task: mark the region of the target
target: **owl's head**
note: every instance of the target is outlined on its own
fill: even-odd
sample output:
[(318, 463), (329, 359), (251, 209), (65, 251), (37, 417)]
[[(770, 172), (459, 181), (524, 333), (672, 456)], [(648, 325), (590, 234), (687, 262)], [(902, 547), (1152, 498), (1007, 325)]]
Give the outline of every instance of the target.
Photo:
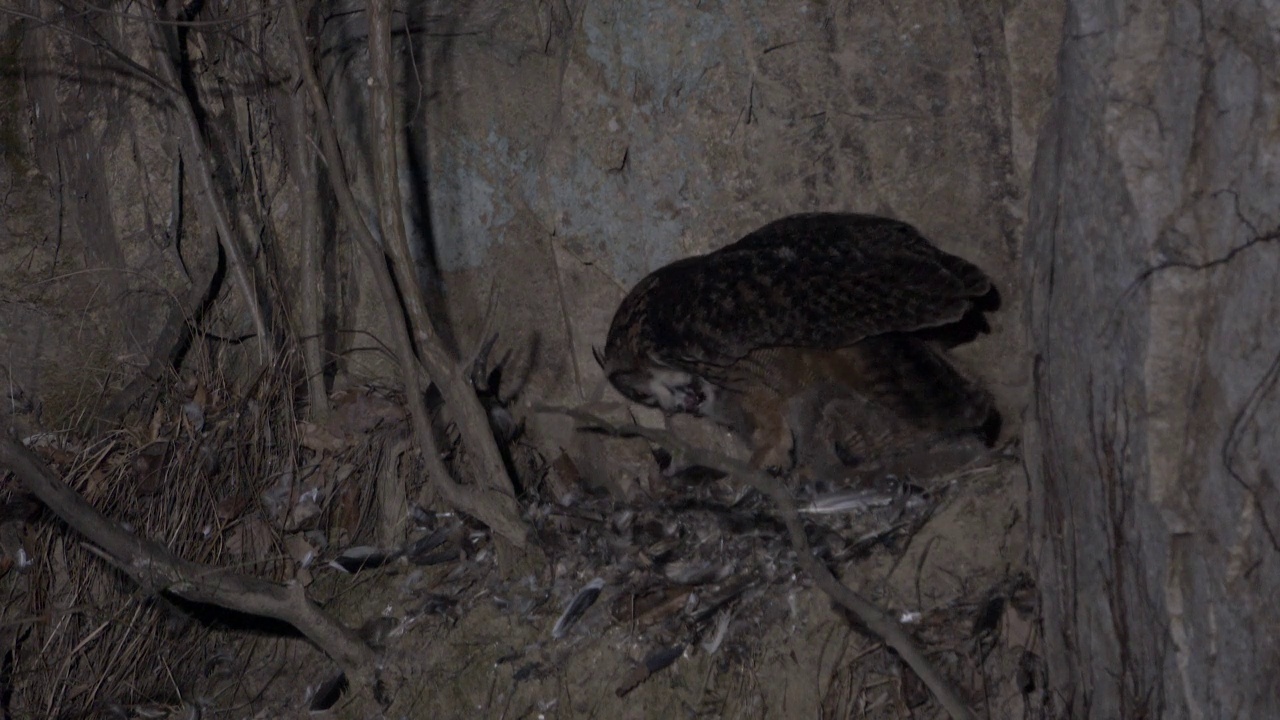
[(595, 356), (610, 382), (623, 395), (634, 402), (660, 409), (667, 414), (682, 413), (704, 415), (715, 399), (716, 387), (702, 378), (689, 372), (670, 367), (652, 359), (642, 362), (625, 362), (620, 356), (608, 353), (602, 354), (596, 349)]

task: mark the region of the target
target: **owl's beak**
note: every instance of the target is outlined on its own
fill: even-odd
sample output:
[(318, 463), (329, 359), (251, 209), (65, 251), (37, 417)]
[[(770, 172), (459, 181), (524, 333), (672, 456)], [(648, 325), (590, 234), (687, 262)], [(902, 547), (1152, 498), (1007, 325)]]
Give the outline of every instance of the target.
[(592, 345), (592, 352), (595, 359), (598, 364), (602, 370), (605, 370), (605, 361), (604, 356), (600, 349)]

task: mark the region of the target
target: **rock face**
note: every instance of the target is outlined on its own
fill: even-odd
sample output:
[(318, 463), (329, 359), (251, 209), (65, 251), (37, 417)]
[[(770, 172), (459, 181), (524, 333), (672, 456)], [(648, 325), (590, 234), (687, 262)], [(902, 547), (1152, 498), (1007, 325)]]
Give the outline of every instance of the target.
[(1057, 98), (1041, 142), (1031, 190), (1026, 258), (1031, 284), (1028, 301), (1035, 395), (1025, 435), (1046, 625), (1051, 684), (1064, 693), (1069, 717), (1124, 718), (1280, 717), (1275, 681), (1280, 659), (1274, 637), (1280, 624), (1280, 496), (1275, 485), (1280, 458), (1280, 282), (1280, 155), (1279, 6), (1275, 3), (1076, 0), (1068, 5)]
[(432, 100), (421, 109), (429, 140), (435, 251), (452, 297), (467, 299), (451, 307), (462, 347), (470, 346), (490, 287), (496, 286), (508, 314), (493, 326), (511, 346), (540, 348), (529, 382), (548, 398), (578, 401), (600, 396), (604, 385), (590, 348), (603, 343), (612, 313), (627, 290), (648, 272), (678, 258), (724, 246), (770, 220), (801, 211), (856, 211), (890, 215), (912, 223), (944, 249), (968, 258), (998, 280), (1006, 302), (989, 337), (962, 350), (1015, 418), (1026, 398), (1019, 247), (1035, 139), (1050, 101), (1061, 18), (1059, 2), (943, 3), (912, 1), (892, 4), (627, 2), (550, 5), (529, 12), (498, 1), (460, 6), (453, 28), (464, 37), (441, 49), (424, 75)]

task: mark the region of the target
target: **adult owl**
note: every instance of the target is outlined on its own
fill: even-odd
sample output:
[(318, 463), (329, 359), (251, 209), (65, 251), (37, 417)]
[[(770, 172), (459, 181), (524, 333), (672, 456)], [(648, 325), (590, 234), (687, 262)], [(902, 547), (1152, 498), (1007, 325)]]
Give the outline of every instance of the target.
[(991, 442), (999, 421), (987, 392), (958, 372), (946, 358), (938, 330), (981, 317), (982, 301), (994, 295), (990, 279), (973, 264), (938, 249), (909, 224), (872, 215), (820, 213), (796, 215), (777, 220), (714, 252), (673, 262), (642, 279), (624, 299), (613, 318), (604, 351), (596, 356), (611, 383), (628, 399), (672, 413), (690, 413), (715, 420), (748, 440), (756, 467), (787, 468), (818, 414), (843, 413), (837, 432), (845, 435), (842, 457), (896, 451), (926, 439), (973, 432)]

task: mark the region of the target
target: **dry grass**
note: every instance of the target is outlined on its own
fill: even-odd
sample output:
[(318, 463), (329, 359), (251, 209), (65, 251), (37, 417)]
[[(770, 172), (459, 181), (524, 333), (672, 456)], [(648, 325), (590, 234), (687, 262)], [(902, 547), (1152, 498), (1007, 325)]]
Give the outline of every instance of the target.
[[(309, 426), (299, 422), (288, 359), (237, 388), (221, 373), (206, 372), (162, 390), (154, 414), (99, 438), (78, 438), (68, 432), (41, 436), (31, 445), (64, 480), (106, 516), (140, 534), (162, 543), (182, 558), (279, 581), (293, 577), (297, 564), (286, 550), (286, 537), (305, 531), (315, 548), (367, 539), (374, 534), (371, 492), (383, 445), (404, 431), (394, 423), (356, 434), (336, 431), (342, 446), (326, 453), (308, 450), (301, 435)], [(12, 653), (9, 708), (15, 718), (97, 717), (111, 708), (176, 705), (194, 701), (184, 693), (224, 681), (221, 693), (246, 694), (227, 662), (247, 662), (244, 643), (257, 643), (261, 636), (224, 631), (228, 625), (240, 631), (254, 623), (205, 608), (180, 607), (167, 596), (144, 596), (133, 582), (99, 557), (47, 511), (33, 524), (23, 546), (35, 561), (29, 569), (0, 576), (0, 638)], [(18, 497), (17, 484), (0, 485), (0, 502)], [(377, 392), (361, 390), (362, 396), (389, 405)], [(307, 490), (315, 491), (316, 503), (306, 503)]]

